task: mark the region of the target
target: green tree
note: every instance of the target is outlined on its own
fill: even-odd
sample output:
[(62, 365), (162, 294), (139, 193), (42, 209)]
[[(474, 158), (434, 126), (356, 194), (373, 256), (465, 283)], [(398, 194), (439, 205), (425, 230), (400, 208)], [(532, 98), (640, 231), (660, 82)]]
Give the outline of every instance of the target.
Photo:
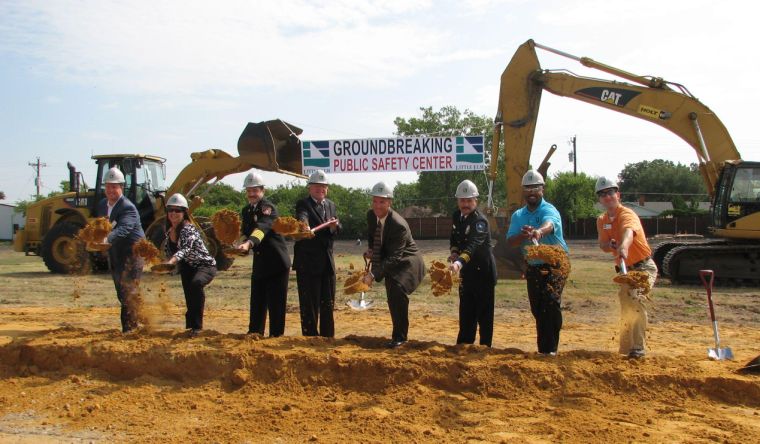
[(30, 195), (29, 199), (25, 200), (19, 200), (14, 203), (15, 207), (14, 212), (24, 214), (26, 214), (27, 207), (31, 204), (42, 200), (69, 192), (69, 182), (66, 180), (61, 180), (59, 184), (59, 189), (50, 191), (47, 195), (43, 196), (44, 195), (36, 196)]
[(596, 198), (594, 190), (595, 180), (584, 173), (580, 173), (576, 176), (571, 172), (559, 172), (547, 182), (544, 195), (547, 201), (553, 204), (559, 210), (564, 222), (574, 222), (581, 218), (597, 216), (598, 212), (593, 208), (596, 202)]
[[(492, 119), (486, 116), (479, 116), (467, 109), (461, 111), (453, 106), (445, 106), (436, 111), (431, 107), (420, 107), (421, 116), (407, 118), (397, 117), (394, 121), (397, 135), (408, 136), (419, 136), (423, 135), (434, 136), (478, 135), (485, 135), (484, 149), (488, 155), (491, 144), (492, 136), (491, 129), (493, 125)], [(416, 205), (426, 206), (436, 213), (448, 214), (455, 206), (454, 194), (456, 186), (464, 179), (469, 179), (476, 183), (481, 195), (481, 201), (485, 202), (487, 190), (487, 177), (481, 172), (420, 172), (418, 177)], [(505, 198), (504, 185), (503, 180), (496, 180), (494, 186), (494, 198), (496, 202), (502, 202)], [(499, 161), (499, 178), (503, 177), (503, 162)]]
[(619, 175), (619, 184), (623, 200), (628, 201), (638, 200), (639, 196), (644, 196), (647, 200), (656, 201), (669, 201), (681, 209), (696, 208), (696, 202), (706, 197), (704, 185), (696, 163), (688, 166), (661, 159), (650, 160), (626, 165)]

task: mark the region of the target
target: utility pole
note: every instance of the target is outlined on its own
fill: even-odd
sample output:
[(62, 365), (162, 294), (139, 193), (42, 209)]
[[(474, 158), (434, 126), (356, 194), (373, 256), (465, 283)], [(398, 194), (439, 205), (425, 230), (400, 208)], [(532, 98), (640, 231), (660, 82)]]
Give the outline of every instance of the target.
[(576, 136), (574, 135), (569, 141), (568, 143), (572, 144), (572, 150), (569, 154), (569, 160), (573, 162), (574, 166), (574, 176), (577, 176), (577, 162), (576, 141)]
[(36, 162), (29, 162), (28, 164), (34, 168), (36, 172), (35, 182), (36, 188), (36, 198), (39, 199), (40, 195), (40, 188), (42, 184), (40, 176), (40, 169), (47, 166), (46, 163), (41, 163), (38, 156)]

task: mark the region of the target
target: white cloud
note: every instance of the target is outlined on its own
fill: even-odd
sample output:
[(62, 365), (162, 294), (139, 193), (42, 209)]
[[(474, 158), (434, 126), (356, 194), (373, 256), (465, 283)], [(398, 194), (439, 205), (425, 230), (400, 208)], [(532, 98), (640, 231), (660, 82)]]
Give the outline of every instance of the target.
[(231, 93), (242, 88), (275, 88), (298, 90), (351, 85), (388, 87), (430, 65), (494, 56), (492, 50), (459, 50), (451, 48), (456, 36), (423, 21), (406, 20), (410, 14), (430, 10), (429, 1), (410, 2), (406, 1), (381, 2), (361, 1), (317, 2), (300, 1), (283, 3), (234, 1), (216, 3), (179, 1), (114, 3), (98, 1), (79, 2), (6, 3), (1, 12), (7, 17), (0, 20), (0, 51), (9, 51), (32, 57), (43, 64), (39, 71), (51, 72), (60, 78), (119, 92), (172, 94)]

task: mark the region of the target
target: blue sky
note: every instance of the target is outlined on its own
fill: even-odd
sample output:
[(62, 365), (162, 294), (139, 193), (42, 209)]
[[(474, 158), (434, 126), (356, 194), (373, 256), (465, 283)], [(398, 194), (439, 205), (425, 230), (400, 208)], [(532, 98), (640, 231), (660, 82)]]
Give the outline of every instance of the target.
[[(453, 1), (280, 1), (160, 1), (0, 1), (0, 186), (9, 204), (34, 194), (34, 172), (28, 164), (38, 157), (48, 165), (42, 170), (43, 192), (47, 193), (67, 177), (66, 161), (74, 163), (92, 183), (94, 176), (92, 154), (136, 152), (165, 156), (170, 180), (189, 160), (190, 153), (216, 147), (235, 154), (237, 138), (247, 122), (280, 118), (304, 128), (303, 139), (384, 137), (394, 132), (393, 118), (417, 116), (419, 107), (452, 105), (491, 117), (496, 113), (500, 75), (516, 48), (529, 38), (576, 55), (586, 56), (641, 75), (656, 75), (683, 84), (720, 116), (745, 160), (760, 160), (760, 138), (755, 131), (755, 109), (760, 102), (757, 9), (753, 2), (669, 1), (650, 6), (637, 2), (599, 1), (509, 1), (487, 0)], [(674, 135), (653, 125), (548, 93), (543, 95), (532, 160), (537, 164), (551, 144), (559, 145), (550, 172), (573, 170), (567, 156), (569, 138), (577, 134), (579, 170), (595, 175), (616, 175), (626, 163), (662, 158), (684, 163), (696, 162), (694, 151)], [(415, 173), (334, 175), (333, 182), (354, 187), (368, 187), (377, 180), (414, 181)], [(606, 76), (542, 51), (539, 55), (543, 68), (566, 68), (583, 75)], [(264, 178), (274, 186), (294, 179), (268, 172)], [(242, 174), (225, 179), (236, 187), (242, 185)]]

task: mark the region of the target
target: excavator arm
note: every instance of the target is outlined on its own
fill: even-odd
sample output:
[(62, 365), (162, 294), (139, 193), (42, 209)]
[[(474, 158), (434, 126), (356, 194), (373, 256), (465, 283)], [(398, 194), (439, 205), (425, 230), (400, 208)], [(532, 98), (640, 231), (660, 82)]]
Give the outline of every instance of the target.
[[(492, 158), (497, 159), (501, 132), (504, 136), (506, 171), (507, 207), (509, 215), (519, 207), (522, 201), (520, 179), (528, 167), (542, 91), (546, 90), (554, 94), (575, 99), (650, 122), (661, 126), (677, 135), (695, 150), (707, 191), (712, 198), (724, 161), (736, 161), (740, 156), (726, 128), (717, 116), (682, 86), (656, 77), (639, 76), (595, 61), (586, 57), (581, 58), (537, 44), (531, 39), (520, 46), (502, 75), (498, 109), (495, 121)], [(636, 84), (577, 76), (567, 71), (553, 71), (541, 69), (536, 53), (536, 47), (573, 59), (588, 67), (621, 77)], [(494, 162), (489, 172), (490, 180), (496, 180), (496, 166)]]
[[(189, 197), (201, 185), (213, 180), (218, 181), (228, 175), (247, 171), (252, 168), (283, 173), (303, 178), (301, 160), (301, 143), (298, 136), (302, 133), (301, 129), (278, 119), (259, 123), (248, 123), (238, 141), (238, 149), (239, 157), (234, 157), (223, 150), (213, 149), (191, 154), (191, 161), (178, 175), (167, 191), (167, 197), (177, 192)], [(191, 210), (203, 202), (199, 199), (193, 199)], [(162, 212), (162, 206), (156, 210)]]

